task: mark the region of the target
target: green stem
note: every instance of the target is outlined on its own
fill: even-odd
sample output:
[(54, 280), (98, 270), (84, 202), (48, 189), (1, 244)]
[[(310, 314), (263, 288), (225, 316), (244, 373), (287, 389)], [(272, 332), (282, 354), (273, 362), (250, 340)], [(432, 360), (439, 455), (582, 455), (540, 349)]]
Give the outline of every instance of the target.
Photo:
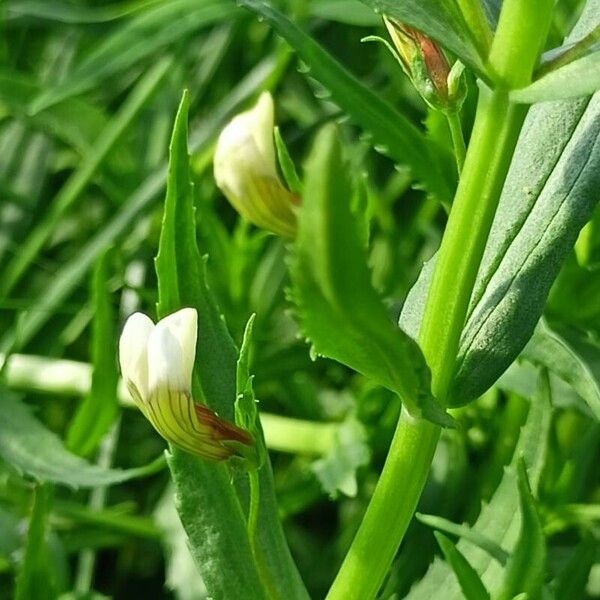
[(248, 537), (255, 560), (257, 563), (256, 538), (256, 531), (257, 527), (260, 502), (260, 488), (258, 470), (254, 469), (248, 472), (249, 484), (249, 502), (247, 526)]
[(486, 17), (480, 0), (457, 0), (460, 10), (472, 33), (475, 42), (482, 57), (487, 57), (492, 43), (492, 31)]
[(440, 427), (427, 421), (414, 419), (403, 410), (381, 475), (358, 532), (329, 592), (326, 600), (368, 600), (375, 597), (391, 565), (395, 554), (414, 513), (428, 474), (440, 433)]
[(450, 112), (445, 114), (450, 131), (459, 175), (461, 174), (464, 166), (465, 157), (466, 153), (466, 149), (460, 116), (459, 112)]
[[(509, 103), (507, 89), (490, 90), (482, 86), (474, 126), (461, 177), (444, 236), (441, 244), (420, 330), (419, 341), (432, 372), (432, 392), (445, 405), (454, 370), (459, 341), (474, 285), (502, 188), (526, 110)], [(413, 515), (428, 475), (440, 431), (437, 425), (408, 417), (403, 410), (380, 479), (355, 538), (329, 593), (328, 600), (371, 600), (376, 596)], [(496, 36), (490, 54), (490, 68), (499, 82), (508, 87), (521, 87), (529, 82), (551, 19), (553, 0), (504, 0)], [(539, 23), (542, 14), (548, 23)]]
[(476, 276), (496, 209), (499, 196), (526, 110), (524, 107), (510, 105), (508, 98), (508, 93), (500, 90), (494, 91), (481, 87), (475, 122), (466, 159), (447, 226), (437, 257), (435, 270), (420, 331), (420, 340), (423, 351), (432, 372), (433, 394), (445, 404), (448, 388), (453, 375), (459, 342)]

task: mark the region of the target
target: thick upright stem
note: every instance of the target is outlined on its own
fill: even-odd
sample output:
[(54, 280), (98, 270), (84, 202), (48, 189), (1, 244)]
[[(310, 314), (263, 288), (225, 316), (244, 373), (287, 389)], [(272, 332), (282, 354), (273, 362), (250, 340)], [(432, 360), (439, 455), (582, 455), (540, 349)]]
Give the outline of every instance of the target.
[(372, 498), (356, 536), (328, 595), (326, 600), (367, 600), (375, 597), (390, 567), (399, 544), (411, 520), (427, 477), (441, 428), (427, 421), (414, 419), (403, 409), (384, 467)]
[[(554, 0), (505, 0), (490, 55), (490, 70), (500, 87), (492, 91), (482, 86), (473, 131), (460, 181), (440, 249), (420, 331), (419, 341), (432, 372), (432, 390), (439, 401), (445, 404), (454, 370), (457, 351), (472, 292), (502, 188), (526, 110), (510, 104), (507, 89), (528, 84), (548, 28)], [(328, 600), (370, 600), (375, 597), (410, 522), (425, 483), (441, 428), (428, 422), (412, 419), (403, 411), (380, 479), (360, 527), (328, 596)]]

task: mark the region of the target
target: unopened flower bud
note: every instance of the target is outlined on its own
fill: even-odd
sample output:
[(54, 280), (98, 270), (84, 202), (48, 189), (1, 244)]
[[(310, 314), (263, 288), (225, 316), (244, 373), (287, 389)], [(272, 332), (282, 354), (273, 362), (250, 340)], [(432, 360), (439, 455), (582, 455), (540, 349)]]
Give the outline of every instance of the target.
[(191, 385), (197, 338), (197, 313), (195, 309), (185, 308), (162, 319), (155, 325), (149, 317), (141, 313), (132, 314), (125, 324), (119, 343), (119, 358), (123, 377), (134, 401), (159, 434), (168, 441), (179, 448), (208, 460), (219, 461), (235, 456), (245, 456), (244, 448), (250, 453), (254, 445), (253, 437), (246, 431), (222, 419), (207, 407), (193, 402), (191, 391)]
[(296, 230), (296, 218), (293, 207), (297, 202), (297, 197), (284, 186), (278, 174), (273, 134), (274, 124), (274, 108), (271, 94), (264, 92), (260, 97), (257, 103), (253, 108), (234, 117), (220, 134), (214, 156), (214, 176), (217, 185), (238, 213), (257, 226), (286, 237), (294, 237)]
[(459, 84), (452, 80), (450, 66), (440, 47), (432, 40), (420, 32), (389, 17), (384, 17), (384, 22), (393, 42), (404, 70), (423, 99), (434, 109), (453, 112), (459, 110), (466, 94), (466, 85), (462, 76)]

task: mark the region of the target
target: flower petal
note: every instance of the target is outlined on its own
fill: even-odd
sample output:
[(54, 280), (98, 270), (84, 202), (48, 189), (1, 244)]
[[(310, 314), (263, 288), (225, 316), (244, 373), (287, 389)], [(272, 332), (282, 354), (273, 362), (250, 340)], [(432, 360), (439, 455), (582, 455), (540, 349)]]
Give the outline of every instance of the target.
[(184, 308), (166, 317), (158, 322), (148, 341), (147, 356), (149, 370), (148, 387), (150, 395), (157, 389), (167, 389), (189, 393), (191, 389), (191, 382), (196, 350), (197, 332), (197, 311), (192, 308)]
[(139, 404), (148, 395), (148, 377), (147, 344), (155, 326), (151, 319), (143, 313), (138, 312), (131, 315), (126, 321), (119, 342), (119, 358), (122, 376), (131, 391), (135, 401)]

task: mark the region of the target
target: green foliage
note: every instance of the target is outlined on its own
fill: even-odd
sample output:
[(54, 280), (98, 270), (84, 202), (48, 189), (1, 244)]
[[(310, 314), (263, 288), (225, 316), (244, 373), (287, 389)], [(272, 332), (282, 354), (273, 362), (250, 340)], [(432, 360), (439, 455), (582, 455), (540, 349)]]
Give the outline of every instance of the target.
[(535, 81), (527, 87), (511, 92), (511, 97), (515, 102), (534, 103), (586, 96), (593, 94), (600, 88), (600, 52), (594, 52), (548, 73)]
[(444, 555), (446, 561), (452, 568), (456, 576), (466, 600), (486, 600), (490, 598), (489, 594), (476, 571), (472, 568), (467, 560), (456, 547), (452, 541), (441, 533), (435, 532), (436, 539)]
[(513, 552), (506, 566), (506, 570), (501, 588), (495, 596), (499, 600), (510, 600), (519, 594), (526, 594), (527, 598), (533, 599), (541, 597), (545, 571), (546, 553), (545, 540), (540, 520), (528, 481), (527, 473), (524, 461), (520, 460), (517, 465), (521, 520), (521, 531)]
[(16, 583), (15, 600), (41, 600), (57, 594), (56, 581), (51, 569), (48, 553), (47, 536), (48, 528), (47, 521), (49, 509), (52, 502), (52, 491), (49, 486), (37, 485), (33, 495), (33, 502), (27, 535), (25, 554)]
[[(515, 493), (517, 486), (516, 472), (519, 461), (523, 460), (528, 467), (528, 474), (533, 490), (537, 490), (544, 465), (552, 413), (550, 403), (550, 390), (546, 374), (541, 374), (538, 381), (538, 390), (535, 397), (532, 401), (527, 420), (521, 432), (517, 446), (514, 451), (510, 468), (505, 470), (502, 479), (489, 503), (485, 504), (472, 528), (487, 539), (512, 554), (518, 544), (520, 523), (519, 508), (519, 495)], [(503, 565), (490, 555), (487, 550), (472, 545), (472, 538), (459, 541), (457, 547), (481, 578), (486, 587), (493, 596), (503, 583), (505, 569)], [(407, 597), (411, 600), (419, 600), (434, 597), (437, 589), (444, 589), (445, 598), (458, 600), (463, 597), (452, 572), (446, 564), (436, 559), (425, 576), (411, 591)]]
[(523, 352), (523, 356), (532, 362), (548, 369), (563, 379), (585, 400), (597, 419), (600, 419), (600, 348), (584, 338), (575, 330), (553, 330), (545, 321), (541, 321), (536, 329), (532, 338)]
[(331, 448), (327, 454), (314, 462), (310, 467), (318, 478), (324, 491), (331, 497), (335, 498), (340, 492), (350, 497), (356, 496), (358, 490), (357, 471), (360, 467), (364, 467), (369, 462), (370, 454), (364, 429), (360, 423), (351, 418), (336, 428), (335, 435)]
[(295, 300), (304, 333), (311, 342), (316, 353), (338, 360), (400, 395), (409, 410), (414, 414), (448, 425), (452, 422), (436, 404), (430, 393), (429, 371), (417, 344), (392, 323), (383, 304), (372, 286), (357, 222), (350, 211), (354, 191), (343, 162), (334, 127), (330, 126), (319, 135), (307, 165), (303, 205), (299, 215), (298, 233), (292, 267)]
[[(380, 598), (581, 598), (597, 595), (598, 453), (600, 449), (598, 358), (600, 327), (598, 97), (581, 98), (597, 89), (598, 0), (401, 0), (243, 0), (241, 10), (233, 0), (161, 0), (90, 2), (7, 0), (0, 11), (0, 393), (0, 598), (92, 598), (166, 594), (178, 598), (239, 598), (361, 600)], [(156, 317), (189, 305), (199, 312), (198, 350), (193, 385), (195, 399), (252, 431), (262, 456), (251, 464), (208, 464), (174, 450), (165, 469), (164, 442), (141, 415), (117, 377), (118, 328), (134, 310)], [(278, 119), (274, 137), (281, 178), (294, 193), (301, 229), (298, 240), (281, 240), (240, 220), (214, 183), (212, 159), (216, 138), (227, 121), (265, 90), (273, 95)], [(365, 36), (383, 35), (382, 15), (387, 13), (435, 38), (451, 61), (462, 58), (469, 93), (458, 115), (470, 146), (458, 189), (471, 186), (472, 209), (456, 228), (457, 178), (449, 126), (422, 101), (398, 65), (381, 45), (360, 43)], [(477, 272), (479, 261), (468, 244), (494, 189), (504, 186), (494, 167), (511, 159), (503, 125), (530, 110), (502, 197), (477, 281), (462, 335), (453, 404), (461, 404), (494, 386), (468, 405), (450, 410), (456, 429), (446, 429), (404, 413), (397, 428), (401, 402), (438, 420), (443, 414), (430, 397), (428, 378), (454, 357), (429, 360), (443, 344), (454, 299), (468, 290), (459, 264)], [(407, 294), (443, 237), (454, 240), (466, 261), (448, 265), (449, 293), (433, 316), (433, 334), (421, 350), (394, 325), (403, 304), (402, 326), (416, 340), (431, 261), (407, 301)], [(521, 74), (536, 63), (531, 86), (507, 92), (494, 73), (499, 57)], [(482, 156), (479, 122), (488, 98), (503, 97)], [(540, 14), (553, 22), (541, 57), (536, 35), (507, 37), (506, 31), (542, 31)], [(499, 20), (501, 7), (531, 15), (536, 19)], [(184, 89), (188, 90), (176, 120), (168, 156), (173, 119)], [(323, 356), (312, 361), (306, 337)], [(544, 101), (530, 108), (515, 101)], [(518, 471), (521, 455), (529, 471)]]
[(108, 286), (108, 268), (109, 254), (104, 254), (98, 261), (94, 270), (91, 293), (94, 303), (94, 312), (91, 355), (93, 368), (90, 392), (80, 405), (67, 434), (67, 445), (72, 452), (85, 456), (89, 455), (97, 446), (118, 414), (117, 390), (118, 376), (114, 350), (116, 334), (114, 325), (115, 321)]
[(115, 469), (106, 469), (91, 464), (66, 450), (60, 439), (31, 414), (31, 410), (7, 390), (3, 390), (0, 405), (0, 434), (2, 441), (0, 448), (0, 457), (19, 472), (42, 482), (51, 482), (63, 484), (74, 488), (116, 484), (133, 478), (146, 476), (155, 472), (162, 467), (162, 461), (141, 468), (125, 470)]

